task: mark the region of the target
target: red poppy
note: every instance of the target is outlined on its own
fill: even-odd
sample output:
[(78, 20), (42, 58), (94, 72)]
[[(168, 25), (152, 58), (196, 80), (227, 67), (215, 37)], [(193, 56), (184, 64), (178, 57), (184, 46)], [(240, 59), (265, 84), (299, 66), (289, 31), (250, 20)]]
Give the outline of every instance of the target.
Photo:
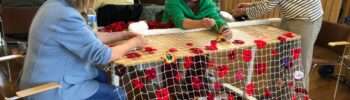
[(228, 94), (227, 100), (235, 100), (235, 95), (230, 93), (231, 94)]
[(148, 80), (152, 80), (156, 78), (157, 75), (156, 70), (155, 68), (150, 68), (152, 69), (148, 69), (145, 71), (146, 77)]
[(119, 21), (119, 22), (112, 23), (112, 24), (107, 26), (106, 28), (109, 30), (112, 30), (114, 32), (118, 32), (126, 30), (128, 28), (128, 24), (124, 23), (126, 22)]
[(156, 91), (156, 99), (159, 100), (170, 100), (170, 96), (168, 88), (162, 88), (157, 90)]
[(184, 68), (187, 69), (192, 68), (190, 67), (194, 64), (193, 63), (192, 57), (186, 56), (188, 57), (184, 57)]
[(174, 27), (174, 24), (170, 23), (163, 23), (159, 21), (153, 20), (149, 21), (147, 21), (147, 23), (150, 29), (157, 29), (170, 28)]
[(246, 85), (246, 92), (248, 96), (253, 96), (255, 87), (256, 86), (252, 83), (250, 83)]
[(250, 50), (245, 49), (247, 50), (243, 50), (243, 61), (248, 62), (250, 62), (252, 59), (252, 51)]
[(281, 36), (280, 35), (277, 39), (282, 43), (286, 42), (287, 40), (285, 37)]
[(222, 78), (229, 73), (229, 69), (228, 65), (221, 65), (223, 66), (219, 66), (217, 70), (217, 76), (221, 78)]
[(193, 43), (186, 43), (186, 45), (191, 47), (192, 45), (193, 47)]
[(127, 58), (131, 59), (136, 58), (142, 57), (140, 56), (142, 55), (136, 52), (130, 52), (126, 54)]
[(264, 96), (267, 97), (273, 96), (272, 95), (271, 91), (267, 88), (265, 88), (264, 91)]
[(211, 39), (210, 44), (209, 46), (205, 46), (206, 50), (210, 50), (213, 51), (218, 49), (217, 46), (217, 41), (216, 40), (212, 40)]
[(255, 64), (256, 72), (259, 76), (260, 75), (264, 73), (266, 73), (267, 69), (267, 64), (265, 63), (258, 63), (260, 64)]
[(309, 100), (309, 96), (308, 95), (304, 95), (304, 100)]
[(275, 57), (279, 55), (279, 53), (277, 49), (272, 49), (271, 53), (273, 54), (271, 55)]
[(195, 76), (193, 77), (192, 78), (192, 87), (197, 90), (201, 88), (202, 86), (202, 81), (199, 77)]
[(179, 51), (175, 48), (171, 48), (170, 47), (169, 52), (176, 52)]
[(175, 79), (179, 82), (183, 79), (183, 75), (179, 72), (176, 72), (176, 74)]
[(245, 43), (243, 40), (235, 40), (231, 43), (241, 45)]
[(258, 48), (259, 49), (265, 48), (267, 44), (264, 40), (256, 40), (254, 41), (256, 45)]
[(294, 86), (294, 82), (293, 81), (289, 81), (288, 83), (288, 87), (291, 88)]
[(302, 50), (300, 49), (302, 48), (296, 48), (292, 49), (293, 58), (294, 60), (299, 58)]
[(218, 91), (222, 89), (223, 86), (222, 85), (220, 82), (215, 82), (213, 85), (214, 89)]
[(210, 69), (210, 67), (214, 67), (216, 64), (214, 60), (209, 60), (207, 63), (207, 65)]
[(307, 90), (303, 88), (295, 88), (295, 92), (298, 93), (308, 94)]
[(198, 48), (192, 48), (190, 49), (192, 53), (197, 54), (201, 54), (205, 52), (201, 49), (199, 48)]
[(140, 89), (144, 88), (144, 83), (139, 79), (134, 79), (133, 81), (132, 79), (132, 84), (135, 89), (142, 90)]
[(153, 54), (156, 50), (157, 52), (157, 49), (152, 47), (144, 47), (144, 51), (150, 54)]
[(207, 93), (207, 100), (215, 100), (215, 96), (211, 93), (209, 93), (211, 92)]
[(233, 49), (228, 55), (228, 59), (231, 60), (235, 60), (236, 58), (236, 53)]
[(240, 81), (244, 79), (245, 75), (244, 76), (244, 71), (243, 70), (240, 70), (236, 71), (234, 78), (235, 76), (235, 80), (236, 80)]
[(294, 34), (296, 33), (291, 32), (287, 32), (283, 34), (285, 36), (289, 38), (292, 38), (296, 36)]
[(297, 100), (297, 96), (296, 95), (292, 95), (292, 96), (291, 100)]

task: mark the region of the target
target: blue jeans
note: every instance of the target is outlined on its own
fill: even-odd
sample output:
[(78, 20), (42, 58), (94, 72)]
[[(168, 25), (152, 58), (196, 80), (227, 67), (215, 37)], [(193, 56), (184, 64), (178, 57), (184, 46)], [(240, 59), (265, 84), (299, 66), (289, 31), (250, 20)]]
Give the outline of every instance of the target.
[(98, 75), (95, 80), (99, 82), (100, 82), (99, 87), (99, 88), (95, 94), (87, 99), (88, 100), (126, 100), (126, 94), (124, 90), (122, 88), (113, 86), (113, 85), (108, 84), (108, 79), (107, 75), (103, 70), (99, 70)]

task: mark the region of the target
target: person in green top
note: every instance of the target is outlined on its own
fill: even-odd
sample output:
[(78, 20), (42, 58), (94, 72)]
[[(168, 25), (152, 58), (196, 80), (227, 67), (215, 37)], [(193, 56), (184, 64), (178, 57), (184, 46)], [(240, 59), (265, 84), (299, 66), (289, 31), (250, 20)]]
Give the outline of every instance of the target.
[(163, 17), (163, 22), (168, 22), (170, 21), (174, 23), (176, 27), (184, 29), (205, 28), (211, 28), (218, 32), (220, 34), (224, 35), (224, 37), (230, 37), (231, 39), (231, 30), (228, 28), (226, 23), (224, 19), (220, 16), (218, 8), (217, 8), (215, 3), (211, 0), (167, 0), (165, 5), (165, 9)]

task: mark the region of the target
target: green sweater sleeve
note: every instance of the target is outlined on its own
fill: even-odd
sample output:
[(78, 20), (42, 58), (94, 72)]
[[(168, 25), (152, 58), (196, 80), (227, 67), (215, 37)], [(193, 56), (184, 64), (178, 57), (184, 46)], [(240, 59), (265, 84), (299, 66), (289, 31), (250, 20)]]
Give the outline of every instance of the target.
[(219, 9), (216, 7), (215, 3), (211, 0), (204, 0), (207, 2), (202, 2), (206, 4), (201, 4), (201, 10), (203, 6), (203, 9), (205, 9), (204, 12), (207, 13), (209, 18), (213, 18), (216, 22), (216, 24), (213, 28), (217, 31), (219, 31), (221, 27), (226, 26), (226, 24), (225, 20), (221, 17), (219, 13)]
[(183, 8), (179, 2), (175, 2), (178, 0), (168, 0), (166, 3), (165, 13), (164, 14), (163, 18), (163, 22), (169, 22), (170, 20), (174, 23), (176, 27), (184, 29), (183, 28), (183, 24), (182, 24), (185, 18), (185, 16), (183, 10), (182, 10)]

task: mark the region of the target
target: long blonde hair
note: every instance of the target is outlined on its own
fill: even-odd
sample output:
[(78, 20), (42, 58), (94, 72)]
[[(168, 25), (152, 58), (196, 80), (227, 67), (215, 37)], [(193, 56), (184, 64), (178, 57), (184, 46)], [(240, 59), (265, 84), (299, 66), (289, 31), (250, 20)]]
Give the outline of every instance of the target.
[(68, 3), (82, 13), (85, 13), (89, 10), (87, 9), (91, 9), (93, 8), (95, 3), (97, 0), (66, 0)]

